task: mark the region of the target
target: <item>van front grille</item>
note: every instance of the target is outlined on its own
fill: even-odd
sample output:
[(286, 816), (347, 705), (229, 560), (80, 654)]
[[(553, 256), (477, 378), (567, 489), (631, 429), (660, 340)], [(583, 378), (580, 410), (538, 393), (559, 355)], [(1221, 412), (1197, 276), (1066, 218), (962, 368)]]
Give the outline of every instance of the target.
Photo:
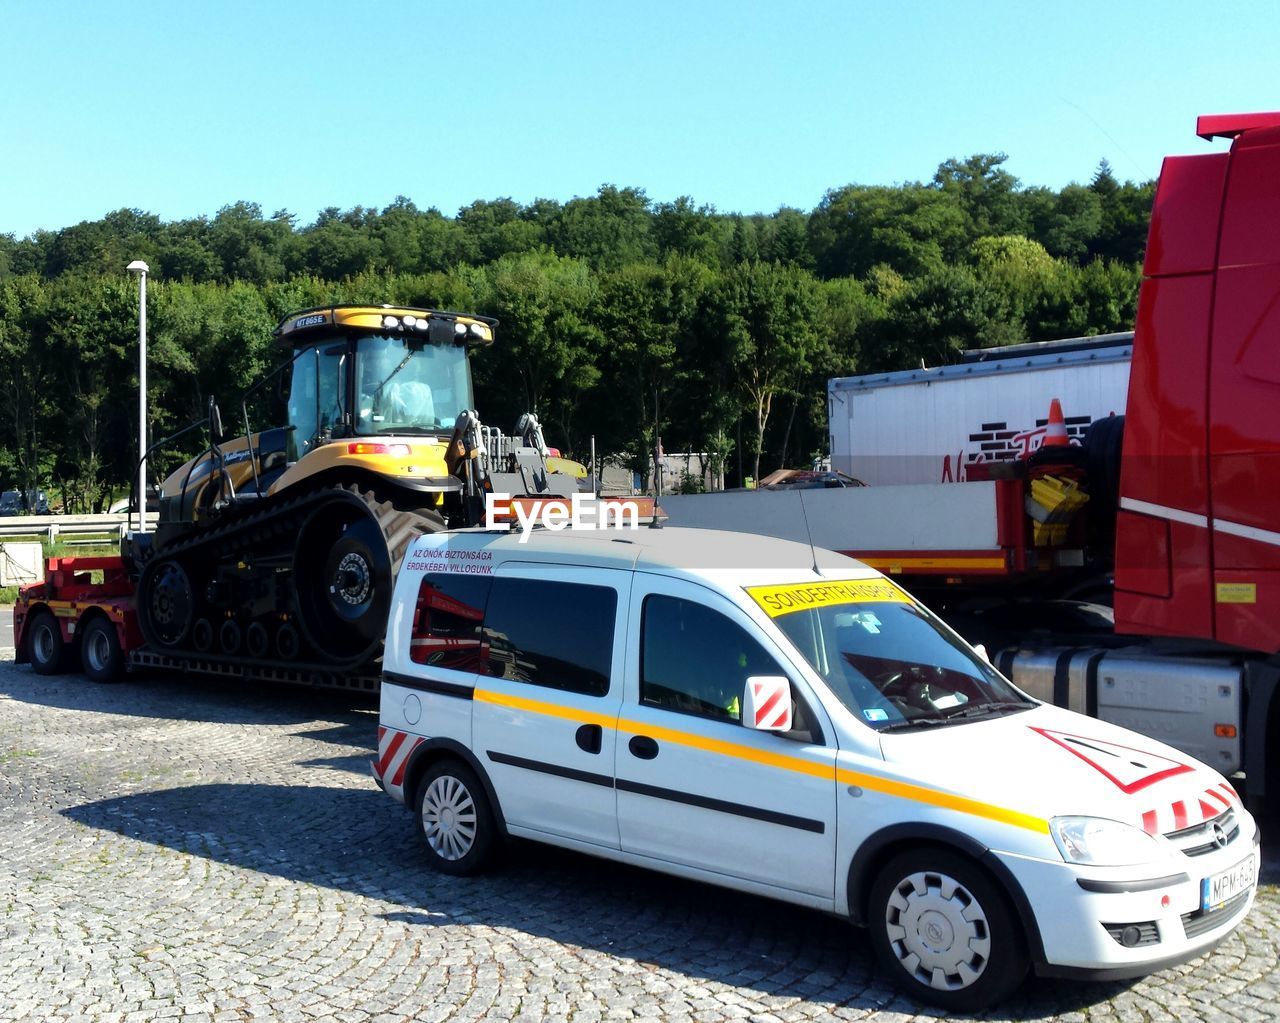
[[(1215, 818), (1187, 828), (1165, 833), (1164, 837), (1168, 839), (1184, 854), (1191, 857), (1205, 855), (1234, 842), (1239, 835), (1240, 829), (1239, 823), (1233, 810), (1228, 809)], [(1222, 842), (1217, 838), (1221, 828)]]

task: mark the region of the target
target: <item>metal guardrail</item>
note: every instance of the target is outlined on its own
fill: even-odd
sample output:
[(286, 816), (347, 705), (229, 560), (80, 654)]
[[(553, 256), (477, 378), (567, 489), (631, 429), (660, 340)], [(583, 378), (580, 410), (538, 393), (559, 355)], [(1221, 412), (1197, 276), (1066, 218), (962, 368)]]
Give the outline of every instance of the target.
[[(110, 514), (0, 517), (0, 539), (12, 540), (22, 538), (44, 539), (49, 542), (88, 543), (98, 536), (114, 542), (122, 538), (129, 528), (130, 516), (124, 513)], [(154, 513), (149, 513), (146, 518), (148, 529), (153, 529), (159, 517)], [(135, 514), (133, 521), (136, 526), (137, 520)]]

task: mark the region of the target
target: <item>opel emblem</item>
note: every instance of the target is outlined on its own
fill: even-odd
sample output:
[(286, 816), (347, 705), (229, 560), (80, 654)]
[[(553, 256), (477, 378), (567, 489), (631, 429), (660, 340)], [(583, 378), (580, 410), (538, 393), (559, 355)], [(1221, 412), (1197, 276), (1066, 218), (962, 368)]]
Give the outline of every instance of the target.
[(1228, 841), (1226, 832), (1220, 823), (1213, 823), (1213, 837), (1215, 845), (1220, 848), (1225, 847)]

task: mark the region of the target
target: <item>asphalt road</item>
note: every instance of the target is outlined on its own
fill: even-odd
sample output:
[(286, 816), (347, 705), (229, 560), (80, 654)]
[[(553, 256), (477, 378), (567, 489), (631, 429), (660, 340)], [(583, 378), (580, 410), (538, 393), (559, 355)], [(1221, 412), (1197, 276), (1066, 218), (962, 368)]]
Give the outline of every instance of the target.
[[(376, 789), (366, 769), (376, 736), (376, 709), (367, 698), (194, 679), (147, 677), (101, 687), (74, 675), (41, 679), (0, 650), (0, 1021), (282, 1021), (286, 1023), (508, 1020), (795, 1021), (936, 1018), (932, 1012), (896, 994), (874, 966), (864, 934), (822, 914), (525, 843), (511, 847), (501, 870), (478, 879), (453, 879), (427, 870), (409, 814)], [(1066, 1021), (1255, 1020), (1275, 1018), (1280, 1001), (1280, 836), (1272, 836), (1259, 901), (1239, 930), (1212, 955), (1135, 983), (1032, 982), (990, 1019), (1054, 1019)]]

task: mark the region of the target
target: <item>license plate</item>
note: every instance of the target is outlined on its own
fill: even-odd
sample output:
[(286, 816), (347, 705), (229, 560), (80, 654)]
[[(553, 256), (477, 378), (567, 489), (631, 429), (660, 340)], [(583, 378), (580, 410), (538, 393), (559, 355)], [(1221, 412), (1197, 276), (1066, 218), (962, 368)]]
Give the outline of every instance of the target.
[(1256, 872), (1254, 855), (1250, 855), (1231, 869), (1201, 880), (1201, 909), (1205, 911), (1212, 910), (1252, 887)]

